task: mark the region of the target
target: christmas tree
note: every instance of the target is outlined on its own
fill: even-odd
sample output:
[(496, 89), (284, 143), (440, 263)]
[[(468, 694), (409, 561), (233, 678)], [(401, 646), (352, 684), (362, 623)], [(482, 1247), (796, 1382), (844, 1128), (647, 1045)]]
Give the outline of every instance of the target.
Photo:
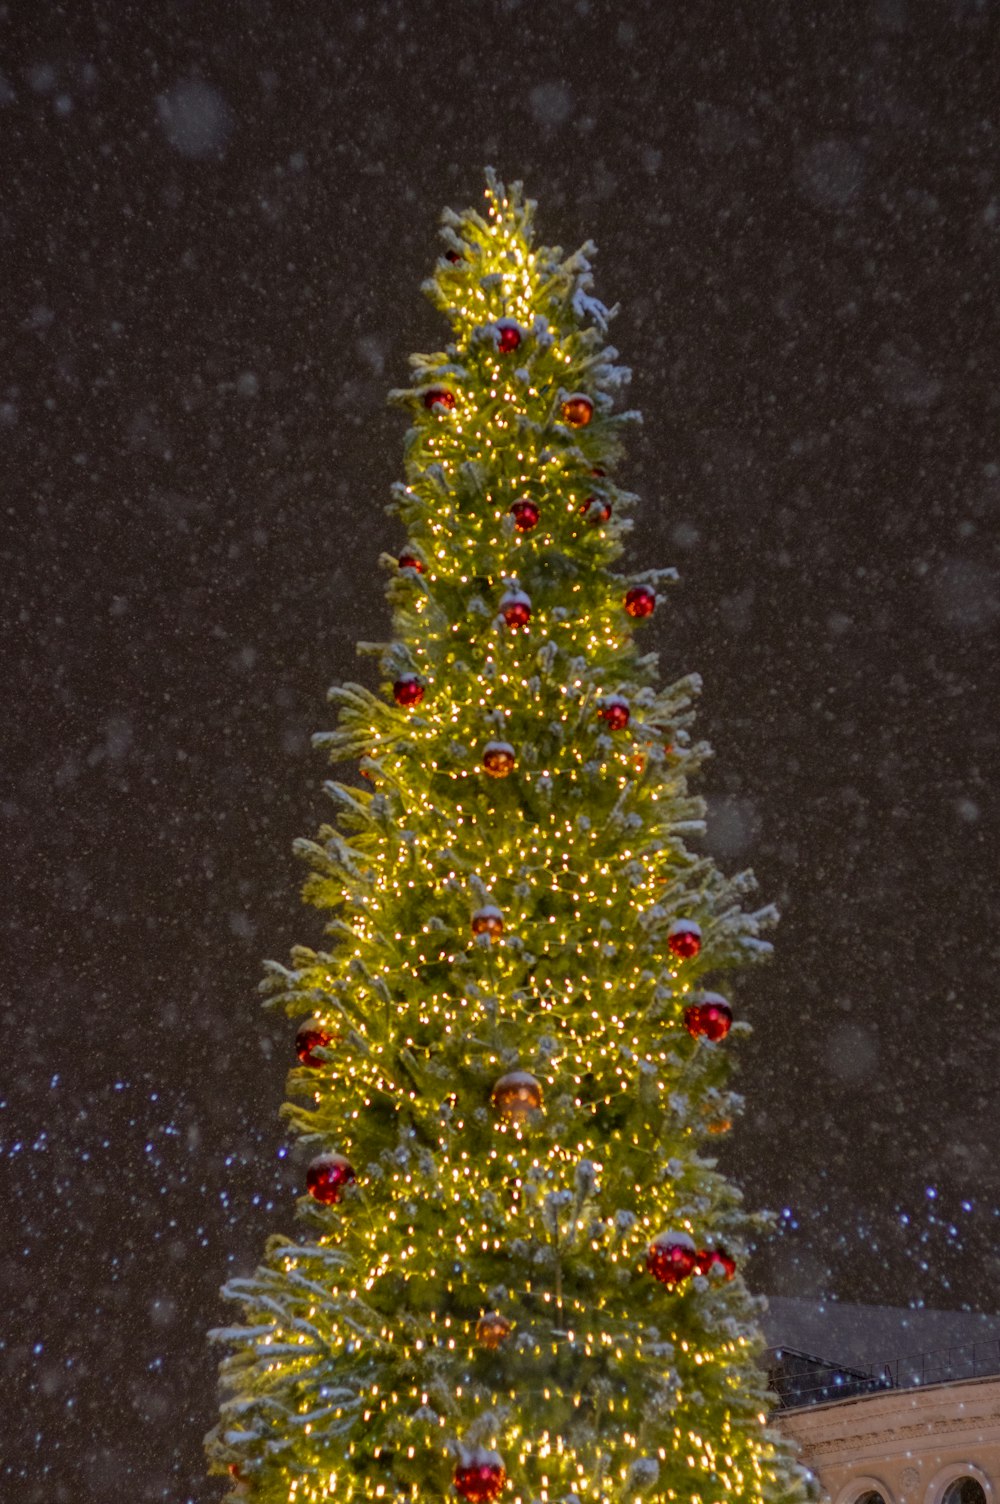
[(329, 782), (337, 820), (300, 847), (311, 868), (305, 896), (324, 913), (328, 950), (299, 949), (264, 982), (269, 1003), (301, 1021), (285, 1113), (307, 1160), (301, 1238), (273, 1237), (259, 1271), (226, 1287), (243, 1306), (243, 1324), (223, 1330), (222, 1419), (207, 1441), (214, 1470), (232, 1474), (234, 1493), (264, 1504), (463, 1498), (469, 1501), (792, 1500), (805, 1495), (804, 1475), (767, 1424), (757, 1314), (739, 1270), (757, 1225), (709, 1152), (740, 1106), (727, 1087), (729, 1041), (746, 1028), (715, 988), (722, 973), (765, 956), (772, 910), (745, 911), (750, 874), (728, 879), (684, 842), (702, 829), (703, 804), (686, 787), (708, 749), (690, 738), (695, 675), (658, 689), (656, 659), (636, 642), (674, 572), (615, 573), (635, 499), (613, 480), (623, 429), (639, 415), (614, 409), (628, 375), (605, 340), (610, 313), (591, 293), (590, 244), (574, 255), (532, 246), (533, 205), (488, 174), (487, 213), (444, 214), (444, 252), (425, 290), (453, 326), (445, 351), (412, 357), (412, 386), (392, 396), (411, 413), (404, 467), (391, 507), (408, 531), (405, 550), (388, 565), (395, 638), (361, 646), (382, 664), (383, 693), (352, 684), (337, 688), (338, 728), (319, 738), (338, 765), (359, 757), (364, 784)]

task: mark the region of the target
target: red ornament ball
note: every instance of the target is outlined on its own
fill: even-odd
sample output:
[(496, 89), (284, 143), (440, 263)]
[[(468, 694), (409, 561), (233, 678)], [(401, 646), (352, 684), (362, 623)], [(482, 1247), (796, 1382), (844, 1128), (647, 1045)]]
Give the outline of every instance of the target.
[(470, 1504), (489, 1504), (498, 1497), (506, 1485), (507, 1477), (503, 1462), (497, 1453), (478, 1449), (464, 1454), (456, 1468), (453, 1480), (456, 1491)]
[(491, 776), (497, 778), (503, 778), (509, 775), (516, 763), (516, 755), (513, 746), (507, 742), (497, 741), (488, 742), (483, 751), (483, 768)]
[(511, 353), (522, 344), (522, 334), (517, 325), (512, 323), (504, 323), (498, 326), (498, 338), (497, 342), (499, 353), (504, 354)]
[(735, 1276), (737, 1267), (735, 1259), (723, 1249), (715, 1249), (713, 1256), (713, 1264), (721, 1268), (727, 1281), (732, 1280)]
[(300, 1063), (311, 1068), (322, 1068), (326, 1063), (321, 1057), (314, 1055), (313, 1051), (318, 1048), (328, 1048), (334, 1041), (334, 1033), (327, 1025), (317, 1018), (310, 1018), (301, 1023), (296, 1033), (295, 1050)]
[(579, 512), (591, 525), (603, 525), (609, 520), (612, 514), (612, 504), (605, 499), (591, 496), (586, 498), (579, 508)]
[(509, 511), (514, 519), (516, 529), (521, 532), (526, 533), (534, 529), (539, 520), (540, 510), (536, 503), (526, 497), (514, 502)]
[(472, 931), (474, 935), (486, 934), (490, 938), (498, 937), (503, 933), (504, 923), (501, 911), (493, 905), (486, 905), (473, 914), (471, 922)]
[(625, 699), (619, 696), (612, 696), (605, 700), (598, 710), (599, 717), (605, 721), (612, 730), (621, 730), (628, 726), (630, 718), (630, 711), (628, 703)]
[(416, 554), (410, 551), (406, 551), (399, 556), (397, 563), (399, 569), (411, 569), (420, 574), (425, 572), (425, 565), (422, 559)]
[(693, 1273), (700, 1275), (709, 1275), (714, 1267), (719, 1267), (727, 1281), (735, 1278), (736, 1268), (736, 1260), (722, 1248), (710, 1250), (700, 1250), (696, 1256), (696, 1265)]
[(629, 589), (624, 598), (624, 608), (629, 615), (637, 620), (650, 616), (656, 608), (656, 597), (654, 591), (645, 585), (639, 585)]
[(321, 1204), (330, 1205), (339, 1203), (346, 1188), (356, 1180), (355, 1172), (349, 1161), (340, 1154), (330, 1153), (319, 1156), (309, 1164), (306, 1174), (306, 1184), (309, 1194)]
[(451, 391), (441, 388), (433, 388), (423, 394), (424, 405), (429, 411), (438, 406), (449, 411), (455, 408), (455, 396)]
[(715, 1249), (705, 1249), (698, 1251), (693, 1274), (707, 1276), (716, 1266), (720, 1269), (727, 1281), (735, 1278), (736, 1268), (736, 1260), (722, 1248)]
[(574, 394), (563, 402), (561, 408), (561, 414), (563, 421), (572, 427), (585, 427), (590, 423), (593, 415), (593, 404), (590, 398), (582, 394)]
[(699, 954), (702, 945), (701, 928), (695, 921), (687, 919), (678, 919), (673, 922), (668, 930), (667, 942), (670, 952), (676, 959), (683, 960), (693, 959)]
[(659, 1235), (649, 1244), (646, 1257), (647, 1270), (658, 1280), (670, 1288), (695, 1272), (698, 1255), (694, 1242), (686, 1233), (669, 1231)]
[(701, 1000), (687, 1007), (684, 1014), (684, 1023), (690, 1035), (695, 1038), (705, 1038), (713, 1042), (718, 1042), (725, 1038), (730, 1030), (733, 1018), (732, 1010), (726, 999), (716, 993), (707, 993), (702, 996)]
[(419, 704), (424, 697), (425, 691), (424, 686), (416, 676), (409, 675), (401, 678), (393, 683), (393, 697), (398, 706), (410, 708)]
[(462, 256), (458, 251), (453, 248), (450, 248), (444, 252), (444, 258), (449, 262), (454, 264), (462, 260)]
[(530, 597), (522, 591), (510, 591), (500, 600), (499, 611), (507, 625), (512, 628), (526, 627), (530, 620), (532, 612)]

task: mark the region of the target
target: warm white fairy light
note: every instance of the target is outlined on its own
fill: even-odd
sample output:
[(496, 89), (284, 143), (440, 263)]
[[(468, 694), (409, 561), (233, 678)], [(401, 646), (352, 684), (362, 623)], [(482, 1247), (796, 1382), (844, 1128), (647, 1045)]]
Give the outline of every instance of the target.
[[(638, 659), (615, 563), (630, 499), (605, 475), (617, 449), (616, 426), (600, 402), (612, 366), (587, 318), (587, 266), (528, 246), (529, 208), (496, 185), (487, 193), (487, 215), (460, 221), (461, 260), (438, 271), (433, 294), (452, 322), (454, 344), (414, 387), (417, 433), (395, 504), (426, 567), (392, 581), (397, 640), (426, 693), (410, 710), (347, 687), (332, 753), (362, 755), (368, 789), (331, 785), (343, 822), (302, 847), (313, 868), (306, 895), (332, 916), (329, 954), (298, 951), (292, 971), (274, 970), (273, 997), (293, 1015), (309, 1012), (331, 1038), (319, 1065), (294, 1071), (285, 1117), (311, 1150), (337, 1149), (358, 1171), (338, 1206), (307, 1208), (313, 1239), (276, 1245), (256, 1277), (232, 1283), (248, 1313), (226, 1373), (234, 1395), (213, 1447), (258, 1504), (440, 1497), (450, 1492), (458, 1447), (501, 1454), (509, 1504), (577, 1497), (584, 1503), (765, 1501), (789, 1465), (764, 1427), (749, 1308), (739, 1285), (709, 1272), (680, 1296), (650, 1278), (642, 1265), (650, 1240), (666, 1226), (739, 1245), (745, 1221), (730, 1190), (702, 1154), (708, 1100), (716, 1122), (729, 1120), (725, 1051), (693, 1041), (683, 1027), (684, 1007), (709, 967), (735, 959), (757, 925), (712, 866), (686, 853), (682, 828), (700, 815), (685, 786), (702, 753), (687, 739), (692, 683), (656, 691), (654, 664)], [(665, 948), (667, 924), (679, 912), (699, 914), (705, 938), (700, 956), (680, 961)], [(512, 631), (497, 612), (505, 590), (529, 588), (531, 620)], [(559, 417), (565, 395), (587, 391), (598, 399), (592, 421), (574, 430)], [(488, 742), (511, 742), (517, 759), (505, 778), (487, 777), (480, 760)], [(476, 1339), (480, 1318), (499, 1304), (510, 1329), (494, 1350)], [(630, 702), (628, 727), (609, 731), (595, 711), (604, 697), (619, 694)], [(595, 528), (580, 512), (595, 489), (614, 502), (609, 525)], [(514, 527), (510, 508), (524, 498), (540, 510), (529, 532)], [(471, 917), (492, 905), (504, 921), (473, 936)], [(499, 354), (498, 320), (519, 331), (512, 353)], [(453, 406), (424, 404), (425, 391), (451, 392)], [(526, 1075), (511, 1098), (494, 1090), (500, 1080)]]

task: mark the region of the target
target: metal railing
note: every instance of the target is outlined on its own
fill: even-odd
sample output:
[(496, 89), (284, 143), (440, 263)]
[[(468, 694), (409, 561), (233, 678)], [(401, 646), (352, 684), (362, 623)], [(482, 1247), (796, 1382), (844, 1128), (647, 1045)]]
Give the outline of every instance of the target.
[(936, 1385), (979, 1377), (1000, 1375), (1000, 1340), (999, 1336), (987, 1339), (864, 1365), (839, 1365), (787, 1347), (769, 1349), (764, 1356), (768, 1372), (768, 1386), (775, 1395), (778, 1408), (784, 1409), (843, 1400), (885, 1390)]

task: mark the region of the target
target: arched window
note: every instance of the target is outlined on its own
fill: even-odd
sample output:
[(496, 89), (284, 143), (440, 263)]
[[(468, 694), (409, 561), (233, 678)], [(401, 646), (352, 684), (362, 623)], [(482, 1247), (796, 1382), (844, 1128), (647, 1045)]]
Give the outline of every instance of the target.
[[(858, 1496), (854, 1504), (886, 1504), (886, 1502), (881, 1494), (875, 1490), (867, 1490)], [(958, 1504), (958, 1501), (953, 1501), (949, 1499), (946, 1504)], [(969, 1500), (968, 1504), (974, 1504), (974, 1501)], [(962, 1504), (967, 1503), (963, 1499)]]
[(986, 1495), (981, 1483), (974, 1477), (967, 1475), (957, 1478), (947, 1486), (942, 1498), (942, 1504), (987, 1504)]

